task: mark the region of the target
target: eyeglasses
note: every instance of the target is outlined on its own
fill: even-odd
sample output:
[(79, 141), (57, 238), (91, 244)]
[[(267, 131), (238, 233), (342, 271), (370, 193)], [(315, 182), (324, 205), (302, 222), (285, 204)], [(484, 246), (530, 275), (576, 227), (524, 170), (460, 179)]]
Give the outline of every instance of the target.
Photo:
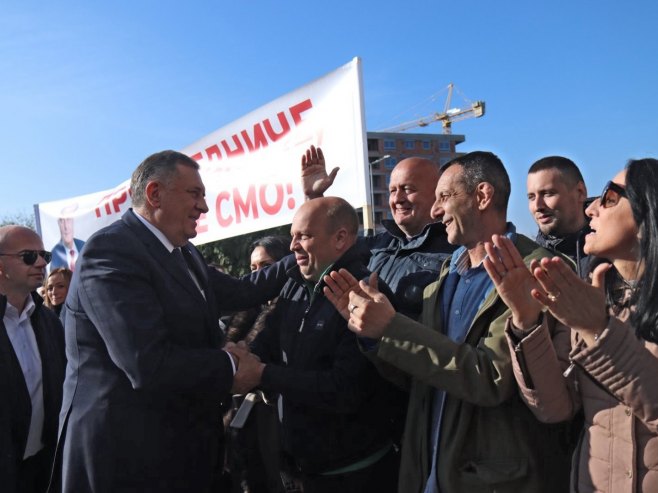
[(10, 256), (21, 257), (23, 261), (26, 265), (34, 265), (40, 255), (44, 259), (46, 263), (50, 263), (52, 257), (52, 253), (44, 250), (25, 250), (18, 253), (0, 253), (0, 256)]
[(622, 197), (627, 197), (624, 187), (618, 184), (611, 181), (608, 181), (603, 190), (600, 197), (600, 205), (604, 208), (608, 208), (616, 206)]

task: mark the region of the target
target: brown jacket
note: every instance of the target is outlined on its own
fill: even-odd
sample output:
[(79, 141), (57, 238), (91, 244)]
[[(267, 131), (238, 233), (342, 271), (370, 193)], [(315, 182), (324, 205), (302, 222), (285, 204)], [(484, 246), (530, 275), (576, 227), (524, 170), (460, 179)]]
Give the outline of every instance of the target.
[[(539, 419), (546, 422), (556, 422), (569, 419), (582, 407), (585, 419), (585, 427), (572, 461), (571, 491), (581, 493), (593, 492), (614, 493), (649, 493), (658, 491), (658, 345), (637, 338), (633, 329), (627, 321), (627, 310), (618, 317), (611, 316), (607, 327), (593, 347), (587, 347), (575, 332), (546, 316), (541, 325), (518, 343), (508, 320), (507, 335), (513, 357), (513, 368), (524, 400)], [(573, 363), (566, 379), (562, 374)]]

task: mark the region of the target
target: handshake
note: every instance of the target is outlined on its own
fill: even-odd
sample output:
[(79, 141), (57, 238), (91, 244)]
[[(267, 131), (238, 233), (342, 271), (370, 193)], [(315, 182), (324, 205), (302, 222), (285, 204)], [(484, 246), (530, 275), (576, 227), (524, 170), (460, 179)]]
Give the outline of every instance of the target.
[(232, 357), (236, 367), (236, 372), (233, 379), (233, 385), (231, 389), (232, 394), (245, 394), (255, 387), (260, 385), (263, 371), (265, 364), (261, 362), (259, 357), (251, 353), (249, 348), (243, 340), (237, 343), (228, 342), (224, 348)]

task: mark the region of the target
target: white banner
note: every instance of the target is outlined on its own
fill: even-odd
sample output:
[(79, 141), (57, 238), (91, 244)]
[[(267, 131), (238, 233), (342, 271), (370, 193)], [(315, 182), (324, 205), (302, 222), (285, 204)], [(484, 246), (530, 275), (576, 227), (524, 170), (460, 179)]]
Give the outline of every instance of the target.
[[(339, 165), (341, 169), (330, 191), (331, 195), (342, 196), (356, 208), (369, 205), (370, 196), (367, 161), (360, 60), (356, 57), (348, 64), (288, 94), (277, 99), (185, 147), (182, 151), (199, 162), (209, 210), (199, 221), (194, 243), (199, 244), (291, 223), (296, 208), (304, 201), (300, 180), (300, 163), (302, 154), (311, 144), (322, 147), (330, 167)], [(74, 236), (79, 245), (94, 232), (116, 220), (130, 207), (129, 179), (113, 189), (63, 200), (35, 205), (38, 229), (48, 250), (66, 242), (69, 249)]]

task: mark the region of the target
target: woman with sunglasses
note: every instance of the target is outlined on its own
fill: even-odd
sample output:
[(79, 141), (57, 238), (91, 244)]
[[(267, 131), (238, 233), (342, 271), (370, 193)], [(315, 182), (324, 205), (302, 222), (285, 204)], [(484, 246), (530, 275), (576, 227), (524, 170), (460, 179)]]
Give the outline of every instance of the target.
[(506, 238), (494, 237), (485, 247), (488, 254), (485, 266), (497, 289), (513, 312), (506, 331), (514, 359), (516, 378), (525, 402), (541, 421), (554, 422), (570, 419), (582, 407), (585, 418), (585, 426), (572, 461), (572, 492), (658, 492), (658, 318), (658, 162), (655, 158), (631, 161), (605, 188), (600, 197), (585, 210), (591, 221), (592, 233), (586, 236), (585, 252), (608, 261), (595, 267), (589, 283), (581, 280), (562, 259), (556, 257), (526, 266), (512, 244)]

